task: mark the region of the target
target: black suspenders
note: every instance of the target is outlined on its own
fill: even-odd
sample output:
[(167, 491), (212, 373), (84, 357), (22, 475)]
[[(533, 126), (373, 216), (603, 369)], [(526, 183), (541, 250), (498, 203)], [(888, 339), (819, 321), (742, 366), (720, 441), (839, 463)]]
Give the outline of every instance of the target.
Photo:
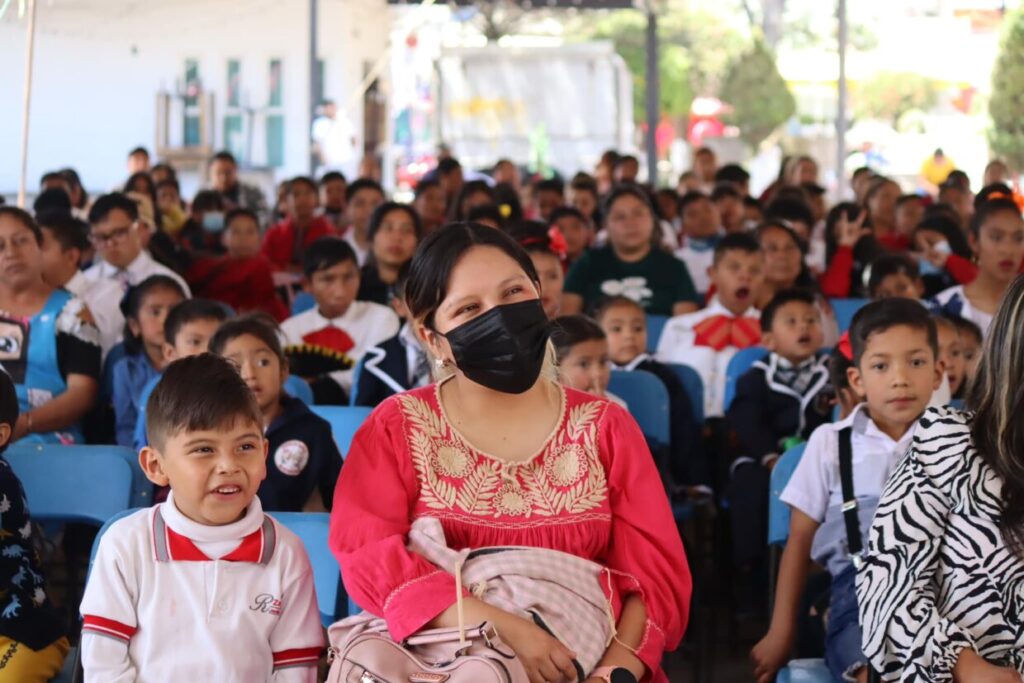
[(845, 525), (848, 547), (848, 552), (856, 567), (860, 566), (860, 557), (863, 546), (859, 526), (858, 507), (854, 490), (852, 466), (852, 427), (846, 427), (838, 433), (839, 447), (839, 464), (843, 504), (842, 509)]

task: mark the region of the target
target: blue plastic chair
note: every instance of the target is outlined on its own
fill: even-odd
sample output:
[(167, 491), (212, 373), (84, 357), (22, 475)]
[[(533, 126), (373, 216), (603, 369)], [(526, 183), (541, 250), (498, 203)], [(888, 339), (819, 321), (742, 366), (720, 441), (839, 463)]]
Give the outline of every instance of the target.
[(823, 659), (799, 659), (790, 661), (787, 666), (780, 670), (776, 676), (776, 683), (835, 683), (833, 678)]
[(292, 302), (291, 309), (291, 313), (293, 316), (311, 309), (316, 305), (315, 299), (309, 292), (301, 291), (296, 294)]
[(24, 449), (11, 449), (4, 456), (23, 485), (31, 515), (35, 521), (80, 522), (101, 526), (116, 514), (129, 508), (133, 487), (133, 470), (121, 454), (110, 452), (97, 452), (86, 457), (76, 450), (61, 446), (52, 447), (44, 446), (37, 452)]
[(349, 405), (354, 407), (357, 404), (355, 402), (358, 395), (359, 382), (364, 368), (366, 358), (364, 355), (356, 364), (353, 371), (351, 387), (349, 391)]
[(800, 444), (789, 449), (778, 459), (771, 473), (770, 482), (770, 493), (768, 515), (768, 543), (772, 546), (783, 546), (788, 538), (791, 512), (789, 508), (780, 498), (782, 493), (803, 456), (806, 444)]
[(667, 316), (652, 314), (646, 314), (647, 340), (647, 352), (653, 354), (656, 352), (658, 343), (664, 328), (669, 319)]
[(829, 302), (833, 310), (839, 330), (840, 334), (848, 330), (855, 314), (865, 305), (870, 302), (870, 299), (830, 299)]
[(690, 401), (694, 414), (695, 421), (699, 424), (704, 424), (704, 391), (703, 382), (698, 372), (690, 366), (679, 364), (667, 364), (676, 374), (682, 383)]
[[(780, 457), (771, 473), (768, 518), (768, 543), (775, 556), (788, 539), (791, 514), (789, 507), (780, 500), (781, 495), (804, 454), (806, 444), (801, 444), (788, 450)], [(823, 659), (800, 659), (791, 661), (777, 673), (776, 683), (832, 683), (832, 676)], [(777, 557), (773, 557), (771, 562), (772, 574), (771, 584), (773, 588), (776, 580), (775, 571)]]
[(308, 406), (313, 405), (314, 401), (313, 391), (308, 382), (301, 378), (294, 375), (289, 375), (284, 384), (284, 390), (290, 395), (300, 400)]
[(653, 374), (640, 370), (632, 371), (612, 371), (608, 390), (625, 401), (631, 413), (647, 439), (657, 445), (669, 444), (670, 436), (669, 403), (668, 393), (663, 383)]
[(137, 452), (130, 448), (112, 445), (71, 445), (19, 443), (13, 445), (8, 449), (7, 456), (13, 455), (17, 458), (32, 458), (41, 456), (45, 458), (50, 453), (55, 451), (59, 453), (72, 454), (76, 457), (91, 457), (96, 455), (113, 454), (122, 458), (130, 467), (132, 474), (132, 482), (129, 503), (129, 507), (145, 507), (152, 504), (153, 492), (153, 484), (147, 479), (140, 466)]
[(274, 518), (294, 533), (302, 540), (312, 565), (318, 605), (323, 625), (327, 627), (336, 621), (347, 616), (347, 604), (341, 578), (339, 565), (330, 550), (328, 540), (330, 515), (326, 513), (292, 512), (271, 512)]
[(346, 457), (351, 446), (351, 442), (356, 432), (373, 410), (369, 407), (313, 405), (310, 410), (330, 423), (335, 442), (343, 458)]
[(759, 346), (755, 346), (739, 350), (732, 358), (727, 366), (723, 405), (723, 409), (727, 411), (735, 396), (737, 383), (739, 378), (752, 367), (755, 362), (764, 358), (768, 354), (767, 350)]

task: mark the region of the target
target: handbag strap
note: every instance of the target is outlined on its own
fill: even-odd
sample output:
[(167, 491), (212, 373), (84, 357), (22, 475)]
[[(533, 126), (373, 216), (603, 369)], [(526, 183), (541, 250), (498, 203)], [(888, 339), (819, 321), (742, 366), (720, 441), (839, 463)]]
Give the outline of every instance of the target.
[(462, 577), (461, 577), (463, 561), (460, 559), (456, 561), (454, 570), (456, 586), (456, 600), (460, 647), (466, 645), (466, 638), (464, 617), (463, 600)]

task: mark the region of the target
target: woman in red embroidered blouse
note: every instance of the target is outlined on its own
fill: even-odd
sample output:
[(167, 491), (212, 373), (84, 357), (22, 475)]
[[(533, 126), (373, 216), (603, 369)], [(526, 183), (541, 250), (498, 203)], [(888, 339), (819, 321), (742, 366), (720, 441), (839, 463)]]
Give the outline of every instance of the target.
[[(399, 641), (424, 628), (455, 625), (455, 578), (406, 549), (408, 531), (414, 519), (427, 516), (441, 520), (448, 545), (456, 549), (514, 545), (554, 549), (589, 559), (608, 569), (606, 590), (617, 624), (617, 634), (599, 665), (629, 669), (637, 679), (667, 681), (659, 666), (664, 652), (676, 648), (684, 632), (689, 610), (692, 577), (653, 459), (635, 422), (624, 410), (606, 400), (560, 386), (549, 378), (547, 333), (539, 300), (539, 284), (529, 256), (502, 232), (473, 224), (458, 224), (433, 233), (420, 245), (410, 270), (405, 296), (417, 329), (438, 365), (452, 371), (442, 382), (387, 399), (355, 436), (335, 493), (330, 539), (349, 593), (362, 607), (386, 620), (392, 637)], [(465, 601), (468, 622), (491, 620), (535, 681), (575, 680), (569, 650), (533, 623), (469, 597)]]

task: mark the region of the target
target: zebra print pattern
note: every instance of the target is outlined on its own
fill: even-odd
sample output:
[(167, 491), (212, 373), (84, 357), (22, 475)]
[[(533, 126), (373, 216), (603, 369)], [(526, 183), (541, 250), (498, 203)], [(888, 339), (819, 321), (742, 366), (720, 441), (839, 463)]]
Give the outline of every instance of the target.
[(922, 418), (909, 451), (890, 476), (872, 525), (865, 562), (858, 574), (857, 585), (865, 655), (884, 681), (951, 681), (953, 666), (964, 647), (971, 647), (991, 663), (1009, 666), (1024, 674), (1024, 565), (1005, 545), (998, 529), (1002, 483), (975, 451), (969, 432), (970, 414), (947, 408), (930, 409)]

